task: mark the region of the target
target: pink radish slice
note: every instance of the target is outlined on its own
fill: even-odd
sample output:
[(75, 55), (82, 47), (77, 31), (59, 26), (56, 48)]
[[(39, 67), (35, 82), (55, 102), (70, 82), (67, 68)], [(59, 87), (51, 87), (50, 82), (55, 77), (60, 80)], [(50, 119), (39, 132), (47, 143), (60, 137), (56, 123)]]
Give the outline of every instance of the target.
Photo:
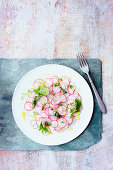
[(24, 105), (25, 110), (30, 111), (32, 110), (32, 103), (30, 102), (26, 102)]
[(39, 114), (35, 116), (34, 115), (34, 119), (37, 121), (39, 121), (41, 117), (41, 115)]
[(47, 98), (49, 101), (50, 103), (53, 97), (53, 95), (52, 94), (48, 94), (47, 97)]
[(47, 103), (46, 103), (43, 108), (43, 110), (45, 110), (49, 108), (49, 104)]
[(45, 109), (45, 113), (48, 117), (49, 113), (49, 108)]
[(71, 100), (75, 100), (78, 96), (78, 93), (77, 92), (73, 92), (75, 93), (71, 95), (67, 98), (70, 100), (71, 98)]
[(59, 95), (57, 95), (55, 99), (54, 97), (51, 102), (52, 106), (53, 105), (59, 104), (61, 100)]
[(54, 115), (53, 109), (52, 111), (50, 107), (49, 110), (48, 110), (50, 115)]
[(60, 132), (63, 128), (59, 126), (58, 126), (54, 128), (55, 131)]
[(62, 78), (63, 82), (65, 82), (67, 86), (71, 83), (70, 82), (69, 77), (63, 76)]
[(73, 99), (67, 99), (67, 103), (69, 104), (75, 102), (75, 100)]
[(34, 124), (36, 124), (36, 121), (35, 120), (31, 120), (30, 123), (32, 127)]
[(47, 97), (43, 96), (42, 96), (39, 101), (40, 101), (41, 104), (46, 104), (47, 102)]
[(57, 121), (52, 121), (52, 127), (55, 128), (57, 127), (58, 123)]
[(52, 79), (50, 78), (46, 78), (45, 81), (45, 83), (46, 81), (45, 86), (49, 88), (49, 91), (52, 91)]
[(74, 94), (74, 88), (70, 89), (72, 88), (68, 88), (68, 93), (70, 94)]
[(54, 116), (54, 115), (50, 115), (48, 116), (51, 121), (54, 121), (58, 119)]
[(38, 124), (37, 123), (33, 125), (33, 128), (36, 129), (38, 128)]
[(60, 90), (59, 86), (53, 86), (53, 93), (59, 93), (60, 91)]
[(48, 115), (42, 110), (40, 113), (41, 117), (49, 118), (48, 117)]
[(48, 118), (44, 118), (46, 117), (40, 119), (40, 120), (44, 126), (45, 122), (50, 123), (51, 123), (51, 120)]
[(66, 83), (62, 81), (60, 81), (60, 85), (62, 88), (62, 89), (66, 90), (67, 88)]
[(33, 97), (29, 97), (26, 101), (27, 102), (32, 102), (34, 98)]
[(66, 113), (66, 106), (59, 106), (57, 110), (60, 115), (65, 115)]
[(58, 126), (62, 128), (64, 128), (67, 124), (67, 123), (66, 119), (62, 118), (61, 118), (57, 120), (58, 122)]
[(67, 116), (65, 116), (66, 121), (67, 119), (68, 125), (71, 125), (73, 121), (73, 117)]
[(58, 83), (58, 77), (54, 76), (52, 77), (51, 77), (53, 84)]
[(38, 106), (35, 107), (36, 112), (38, 112), (40, 114), (42, 110), (42, 107)]
[(65, 101), (66, 103), (66, 99), (65, 95), (61, 94), (60, 97), (60, 102), (64, 103)]
[(33, 83), (32, 87), (33, 89), (37, 89), (38, 87), (38, 86), (42, 85), (43, 80), (41, 79), (36, 79)]

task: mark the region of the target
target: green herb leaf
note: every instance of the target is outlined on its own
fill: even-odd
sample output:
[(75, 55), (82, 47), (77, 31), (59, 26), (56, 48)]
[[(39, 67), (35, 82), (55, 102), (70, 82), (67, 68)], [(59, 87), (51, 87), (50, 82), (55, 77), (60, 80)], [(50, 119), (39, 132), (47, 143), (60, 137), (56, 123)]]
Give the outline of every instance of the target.
[(60, 86), (60, 88), (63, 94), (66, 94), (68, 92), (66, 91)]
[(45, 122), (45, 126), (50, 126), (51, 124), (52, 123), (48, 123), (46, 120)]
[(42, 131), (42, 133), (47, 133), (52, 134), (47, 128), (43, 126), (42, 122), (41, 122), (39, 127), (39, 131)]
[(77, 111), (78, 112), (79, 112), (82, 105), (81, 100), (77, 99), (75, 99), (75, 107)]
[(47, 95), (49, 94), (49, 89), (47, 87), (43, 86), (39, 86), (38, 89), (34, 89), (34, 91), (36, 94)]
[(57, 111), (54, 113), (55, 117), (59, 118), (58, 119), (62, 117)]
[(71, 115), (77, 112), (79, 112), (82, 105), (81, 100), (77, 99), (75, 99), (75, 107), (70, 110)]
[(71, 90), (74, 86), (73, 85), (69, 85), (69, 87)]
[(37, 96), (35, 96), (33, 101), (32, 102), (32, 109), (34, 109), (37, 103), (37, 101), (43, 96), (40, 94)]

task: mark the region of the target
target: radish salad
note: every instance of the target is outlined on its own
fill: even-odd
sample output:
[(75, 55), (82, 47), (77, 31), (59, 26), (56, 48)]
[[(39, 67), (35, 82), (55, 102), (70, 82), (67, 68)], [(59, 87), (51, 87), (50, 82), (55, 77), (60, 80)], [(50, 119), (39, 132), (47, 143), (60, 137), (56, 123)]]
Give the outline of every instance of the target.
[(38, 130), (43, 134), (51, 134), (54, 132), (52, 131), (60, 132), (64, 130), (76, 121), (76, 117), (80, 114), (82, 107), (82, 103), (81, 98), (79, 94), (76, 89), (75, 85), (71, 83), (71, 78), (64, 76), (60, 77), (51, 75), (46, 77), (42, 79), (36, 79), (33, 83), (32, 88), (27, 91), (27, 93), (22, 94), (27, 96), (24, 104), (24, 108), (27, 116), (30, 116), (31, 120), (30, 119), (30, 124), (34, 129)]

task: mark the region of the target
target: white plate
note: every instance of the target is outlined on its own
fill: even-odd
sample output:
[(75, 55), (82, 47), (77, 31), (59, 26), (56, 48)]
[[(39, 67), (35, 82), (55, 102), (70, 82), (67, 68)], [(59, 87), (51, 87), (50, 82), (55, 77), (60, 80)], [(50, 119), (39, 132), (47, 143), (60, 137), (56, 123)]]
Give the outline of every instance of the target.
[[(32, 70), (25, 75), (19, 82), (16, 87), (13, 95), (12, 104), (12, 109), (14, 118), (18, 126), (25, 135), (29, 138), (38, 143), (46, 145), (58, 145), (66, 143), (76, 138), (77, 137), (85, 130), (89, 123), (91, 119), (93, 112), (93, 98), (92, 93), (89, 86), (83, 77), (78, 73), (72, 69), (68, 67), (61, 65), (53, 64), (50, 64), (46, 65), (40, 66)], [(26, 121), (23, 118), (21, 114), (24, 109), (24, 102), (21, 98), (22, 93), (25, 92), (32, 87), (33, 82), (38, 78), (40, 78), (48, 74), (52, 74), (60, 76), (58, 77), (64, 76), (68, 76), (72, 78), (72, 83), (76, 85), (76, 88), (80, 88), (81, 89), (79, 93), (82, 99), (82, 103), (83, 107), (82, 112), (81, 110), (80, 120), (75, 122), (71, 127), (72, 127), (70, 131), (69, 129), (71, 128), (68, 128), (62, 132), (58, 133), (59, 132), (56, 132), (50, 135), (45, 136), (41, 134), (38, 130), (32, 128), (30, 124)]]

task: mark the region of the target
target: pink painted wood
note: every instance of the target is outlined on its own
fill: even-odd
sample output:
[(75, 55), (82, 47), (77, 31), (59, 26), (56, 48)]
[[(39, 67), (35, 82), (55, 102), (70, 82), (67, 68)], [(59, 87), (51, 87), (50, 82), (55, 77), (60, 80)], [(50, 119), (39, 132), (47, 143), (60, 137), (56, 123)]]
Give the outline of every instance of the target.
[(103, 115), (103, 133), (102, 140), (97, 144), (83, 151), (56, 151), (58, 152), (49, 151), (0, 151), (0, 170), (49, 170), (109, 170), (113, 170), (113, 129), (112, 125), (113, 119), (113, 89), (112, 91), (113, 83), (113, 68), (112, 45), (112, 27), (113, 23), (112, 16), (112, 0), (96, 0), (92, 1), (88, 0), (59, 0), (55, 1), (51, 0), (14, 0), (5, 1), (7, 0), (0, 0), (0, 57), (5, 58), (29, 58), (27, 57), (37, 58), (41, 57), (48, 58), (75, 58), (77, 53), (81, 52), (85, 54), (90, 58), (98, 58), (102, 61), (103, 81), (103, 98), (107, 106), (108, 114)]

